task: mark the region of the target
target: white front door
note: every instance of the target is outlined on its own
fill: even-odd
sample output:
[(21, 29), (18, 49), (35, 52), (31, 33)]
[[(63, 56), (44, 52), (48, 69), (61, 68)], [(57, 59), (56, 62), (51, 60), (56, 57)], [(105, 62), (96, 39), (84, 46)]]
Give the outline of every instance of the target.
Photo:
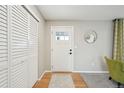
[(54, 71), (65, 71), (63, 72), (68, 71), (66, 72), (70, 71), (69, 72), (73, 70), (73, 50), (74, 52), (73, 47), (73, 27), (71, 26), (51, 26), (51, 33), (52, 31), (51, 38), (52, 45), (51, 50), (51, 70)]

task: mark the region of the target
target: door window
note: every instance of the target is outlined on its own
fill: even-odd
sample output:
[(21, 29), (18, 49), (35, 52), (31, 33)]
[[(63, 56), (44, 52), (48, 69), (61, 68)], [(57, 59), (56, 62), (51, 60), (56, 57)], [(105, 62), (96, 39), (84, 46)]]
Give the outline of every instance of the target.
[(56, 40), (69, 40), (69, 36), (68, 32), (56, 32)]

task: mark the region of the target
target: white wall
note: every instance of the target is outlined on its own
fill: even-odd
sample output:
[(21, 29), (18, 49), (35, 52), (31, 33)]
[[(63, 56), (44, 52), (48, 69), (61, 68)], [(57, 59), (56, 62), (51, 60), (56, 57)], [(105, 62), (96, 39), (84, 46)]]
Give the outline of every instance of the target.
[(45, 67), (45, 44), (44, 39), (45, 41), (44, 37), (45, 39), (45, 21), (41, 14), (40, 13), (35, 6), (27, 6), (27, 7), (33, 14), (34, 15), (38, 18), (36, 19), (39, 19), (40, 22), (38, 24), (39, 29), (38, 27), (39, 37), (39, 42), (38, 55), (39, 55), (38, 58), (38, 77), (40, 77), (43, 72), (44, 72), (46, 68)]
[[(112, 48), (113, 36), (112, 25), (112, 21), (47, 21), (46, 26), (46, 40), (47, 44), (46, 51), (47, 54), (46, 59), (47, 65), (47, 69), (50, 70), (50, 50), (51, 44), (50, 35), (50, 26), (53, 25), (63, 25), (61, 26), (73, 25), (74, 27), (74, 39), (75, 37), (74, 44), (74, 48), (75, 46), (74, 53), (74, 70), (77, 71), (88, 71), (92, 72), (97, 71), (107, 71), (106, 66), (106, 64), (104, 60), (104, 56), (112, 57)], [(88, 31), (92, 31), (92, 30), (96, 31), (98, 35), (98, 37), (97, 41), (93, 44), (87, 44), (84, 40), (84, 34)]]

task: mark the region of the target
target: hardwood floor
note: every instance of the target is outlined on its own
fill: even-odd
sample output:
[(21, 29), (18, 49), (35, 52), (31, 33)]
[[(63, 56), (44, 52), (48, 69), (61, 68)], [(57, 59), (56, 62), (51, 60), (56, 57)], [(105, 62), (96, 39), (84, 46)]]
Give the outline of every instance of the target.
[(87, 85), (83, 79), (83, 77), (82, 79), (79, 73), (72, 73), (71, 76), (72, 74), (73, 83), (74, 81), (75, 88), (87, 88)]
[(85, 82), (81, 77), (79, 73), (75, 73), (67, 72), (68, 73), (62, 72), (52, 72), (54, 73), (50, 72), (46, 72), (48, 73), (45, 73), (43, 77), (42, 77), (40, 81), (39, 79), (33, 87), (34, 88), (48, 88), (49, 84), (50, 81), (53, 74), (70, 74), (72, 77), (75, 88), (87, 88), (87, 86)]
[(39, 79), (33, 87), (34, 88), (48, 88), (49, 84), (52, 74), (51, 72), (46, 72), (48, 73), (45, 73), (41, 79), (40, 81)]

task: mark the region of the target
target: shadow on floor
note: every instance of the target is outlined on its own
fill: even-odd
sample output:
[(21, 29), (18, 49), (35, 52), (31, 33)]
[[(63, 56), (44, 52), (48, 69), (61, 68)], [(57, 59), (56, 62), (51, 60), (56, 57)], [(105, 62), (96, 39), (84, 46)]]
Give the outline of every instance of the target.
[[(117, 88), (117, 83), (115, 81), (111, 80), (109, 80), (109, 74), (105, 73), (81, 73), (81, 78), (82, 76), (84, 80), (87, 84), (89, 88)], [(124, 88), (124, 85), (119, 86), (122, 88)]]

